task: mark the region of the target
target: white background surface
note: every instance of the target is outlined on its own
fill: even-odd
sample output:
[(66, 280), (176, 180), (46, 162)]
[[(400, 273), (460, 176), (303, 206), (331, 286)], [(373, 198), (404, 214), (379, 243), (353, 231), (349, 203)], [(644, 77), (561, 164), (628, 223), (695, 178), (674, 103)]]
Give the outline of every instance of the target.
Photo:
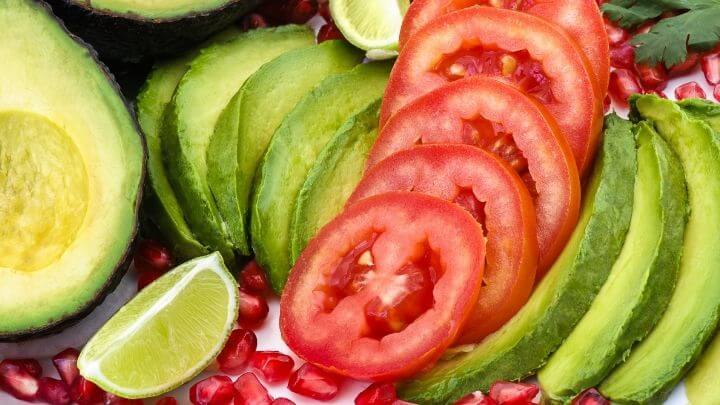
[[(48, 358), (68, 347), (80, 348), (107, 319), (136, 293), (135, 273), (131, 270), (115, 292), (87, 318), (80, 323), (58, 335), (21, 343), (0, 343), (0, 358), (9, 358), (28, 357), (42, 359), (45, 375), (58, 377)], [(320, 402), (295, 395), (288, 390), (283, 383), (270, 385), (264, 383), (275, 398), (284, 397), (291, 399), (298, 404), (339, 404), (352, 404), (357, 393), (364, 388), (366, 384), (346, 380), (338, 397), (333, 402)], [(278, 327), (278, 309), (277, 300), (271, 300), (270, 305), (270, 313), (267, 320), (256, 333), (258, 338), (258, 350), (278, 350), (287, 354), (291, 353), (280, 337)], [(677, 85), (693, 80), (701, 84), (705, 90), (709, 99), (713, 99), (713, 89), (709, 87), (698, 68), (692, 75), (672, 80), (665, 91), (669, 98), (674, 98), (674, 90)], [(686, 405), (687, 401), (682, 383), (665, 404), (667, 405)], [(182, 404), (189, 404), (188, 391), (193, 382), (178, 390), (169, 394), (175, 397)], [(14, 405), (24, 403), (0, 392), (0, 404)], [(195, 379), (197, 381), (215, 373), (210, 371)], [(154, 400), (145, 400), (146, 404), (153, 404)], [(296, 357), (296, 366), (300, 364)]]

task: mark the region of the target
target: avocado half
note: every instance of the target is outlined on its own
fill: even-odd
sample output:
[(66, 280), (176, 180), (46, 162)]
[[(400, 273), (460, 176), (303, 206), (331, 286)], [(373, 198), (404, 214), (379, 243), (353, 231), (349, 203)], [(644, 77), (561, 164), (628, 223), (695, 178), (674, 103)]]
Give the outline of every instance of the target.
[(117, 284), (129, 264), (131, 247), (136, 234), (145, 158), (144, 143), (129, 109), (108, 72), (97, 60), (92, 50), (79, 40), (71, 36), (43, 4), (32, 0), (0, 0), (0, 60), (4, 61), (0, 66), (0, 290), (0, 341), (19, 340), (58, 331), (89, 313)]
[(255, 8), (263, 0), (159, 0), (153, 1), (133, 0), (48, 0), (56, 14), (64, 20), (70, 30), (93, 45), (103, 57), (120, 61), (137, 62), (147, 59), (173, 55), (197, 45), (214, 33), (226, 27), (238, 18)]

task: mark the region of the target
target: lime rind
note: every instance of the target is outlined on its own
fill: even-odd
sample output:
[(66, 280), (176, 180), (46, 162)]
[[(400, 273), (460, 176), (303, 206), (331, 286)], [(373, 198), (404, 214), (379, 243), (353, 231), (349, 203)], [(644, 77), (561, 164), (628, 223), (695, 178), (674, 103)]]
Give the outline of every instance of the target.
[(157, 396), (172, 390), (190, 381), (211, 363), (222, 349), (237, 319), (238, 309), (238, 287), (236, 281), (225, 267), (219, 252), (195, 259), (178, 267), (147, 287), (125, 306), (93, 337), (80, 354), (78, 365), (82, 375), (106, 391), (125, 398), (133, 399)]
[(403, 19), (409, 5), (409, 0), (330, 0), (330, 9), (333, 20), (348, 41), (359, 48), (368, 51), (382, 50), (389, 51), (397, 51), (400, 30)]

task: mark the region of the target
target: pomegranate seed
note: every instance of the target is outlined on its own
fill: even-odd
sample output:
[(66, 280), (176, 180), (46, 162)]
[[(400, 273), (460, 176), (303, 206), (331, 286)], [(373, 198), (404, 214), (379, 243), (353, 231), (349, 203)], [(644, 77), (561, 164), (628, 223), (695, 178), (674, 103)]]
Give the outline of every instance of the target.
[(675, 95), (678, 100), (683, 100), (689, 98), (706, 98), (706, 94), (700, 85), (696, 81), (691, 81), (680, 86), (675, 89)]
[(328, 22), (319, 29), (318, 35), (317, 42), (320, 43), (331, 40), (343, 40), (345, 39), (341, 31), (337, 28), (335, 24), (331, 22)]
[(658, 96), (659, 97), (666, 99), (668, 98), (664, 91), (657, 89), (651, 89), (645, 91), (645, 94), (654, 94)]
[(166, 272), (172, 267), (173, 261), (172, 255), (166, 247), (155, 241), (146, 239), (140, 242), (135, 254), (134, 259), (135, 269), (141, 272), (150, 271)]
[(71, 404), (71, 399), (69, 389), (63, 381), (48, 377), (44, 377), (39, 380), (39, 398), (43, 401), (51, 405), (62, 405)]
[(250, 365), (261, 373), (265, 380), (271, 383), (287, 380), (294, 366), (294, 362), (291, 357), (282, 353), (275, 351), (259, 351), (254, 354), (250, 361)]
[(690, 54), (689, 52), (685, 61), (680, 63), (673, 66), (669, 69), (669, 76), (674, 77), (683, 75), (689, 72), (695, 68), (699, 64), (700, 57), (697, 53), (691, 52)]
[(628, 41), (616, 47), (613, 47), (610, 52), (610, 59), (612, 67), (620, 68), (624, 68), (628, 69), (632, 67), (634, 63), (634, 55), (635, 49)]
[(253, 373), (248, 372), (240, 376), (233, 385), (235, 390), (234, 405), (270, 405), (273, 400), (266, 389)]
[(376, 383), (371, 385), (363, 391), (356, 397), (355, 402), (356, 405), (392, 405), (397, 398), (395, 387), (389, 383)]
[(38, 398), (39, 386), (38, 379), (27, 371), (23, 366), (18, 363), (11, 360), (3, 360), (0, 364), (0, 387), (9, 394), (21, 400), (29, 401), (33, 401)]
[(611, 403), (606, 399), (594, 388), (591, 388), (586, 390), (573, 400), (572, 405), (608, 405)]
[(38, 361), (34, 359), (29, 359), (7, 359), (3, 361), (14, 364), (32, 376), (38, 378), (42, 376), (43, 371), (42, 367)]
[(627, 100), (632, 94), (644, 92), (638, 80), (632, 72), (626, 69), (617, 69), (611, 72), (609, 90), (609, 92), (614, 101), (624, 106), (627, 106)]
[(608, 113), (610, 111), (611, 105), (611, 99), (609, 95), (607, 95), (604, 100), (603, 103), (603, 105), (604, 113)]
[(274, 400), (271, 405), (296, 405), (295, 402), (292, 401), (286, 398), (278, 398)]
[(239, 374), (244, 368), (248, 361), (255, 351), (257, 346), (257, 339), (255, 334), (251, 330), (243, 329), (236, 329), (231, 334), (223, 350), (217, 358), (220, 370), (225, 373), (230, 374)]
[(79, 350), (72, 348), (68, 348), (53, 357), (52, 361), (60, 376), (63, 382), (71, 387), (79, 375), (79, 371), (77, 367), (77, 361), (79, 354)]
[(269, 309), (266, 299), (262, 296), (246, 292), (241, 289), (239, 293), (239, 323), (244, 326), (251, 327), (257, 326), (263, 322), (268, 315)]
[(105, 392), (94, 384), (80, 375), (72, 386), (70, 391), (72, 400), (80, 405), (95, 405), (103, 402)]
[(486, 396), (480, 391), (476, 391), (464, 397), (457, 401), (454, 405), (496, 405), (496, 403), (493, 399), (488, 396)]
[(317, 0), (269, 0), (264, 3), (258, 8), (258, 12), (278, 23), (285, 24), (291, 23), (294, 24), (304, 24), (316, 14), (318, 10)]
[(242, 31), (248, 31), (252, 29), (264, 28), (270, 25), (266, 19), (261, 15), (257, 13), (251, 13), (243, 18), (241, 25)]
[(178, 405), (178, 401), (173, 397), (165, 397), (163, 398), (162, 398), (155, 403), (155, 405)]
[(539, 392), (539, 388), (535, 385), (529, 384), (505, 382), (500, 381), (493, 383), (490, 389), (489, 396), (496, 402), (503, 405), (526, 405), (532, 401)]
[(720, 83), (720, 53), (711, 53), (713, 54), (708, 54), (702, 57), (701, 62), (701, 67), (707, 82), (713, 85), (716, 85)]
[(112, 394), (106, 393), (104, 401), (104, 405), (141, 405), (145, 403), (139, 399), (128, 399), (117, 396)]
[(332, 18), (331, 13), (329, 7), (329, 1), (325, 1), (318, 4), (318, 14), (325, 19), (326, 22), (331, 22)]
[(288, 388), (292, 391), (301, 395), (319, 400), (329, 400), (335, 397), (339, 391), (340, 385), (340, 380), (335, 376), (328, 373), (316, 366), (309, 363), (305, 363), (297, 370), (292, 374), (288, 383)]
[(269, 285), (265, 273), (259, 266), (255, 260), (253, 260), (244, 267), (239, 276), (241, 287), (247, 291), (260, 294), (266, 294), (269, 290)]
[(664, 89), (667, 84), (667, 71), (663, 65), (658, 64), (653, 67), (641, 64), (635, 65), (635, 70), (641, 83), (645, 88)]
[(190, 388), (190, 401), (196, 405), (232, 405), (234, 398), (234, 389), (232, 380), (226, 376), (212, 376), (197, 383)]
[(165, 274), (163, 272), (153, 271), (144, 271), (138, 276), (137, 287), (138, 291), (140, 291), (155, 281), (159, 278)]
[(714, 87), (714, 89), (713, 94), (715, 99), (718, 101), (720, 101), (720, 84), (719, 84)]
[(609, 42), (612, 47), (628, 40), (630, 36), (627, 31), (619, 27), (606, 18), (605, 21), (605, 28), (607, 32)]

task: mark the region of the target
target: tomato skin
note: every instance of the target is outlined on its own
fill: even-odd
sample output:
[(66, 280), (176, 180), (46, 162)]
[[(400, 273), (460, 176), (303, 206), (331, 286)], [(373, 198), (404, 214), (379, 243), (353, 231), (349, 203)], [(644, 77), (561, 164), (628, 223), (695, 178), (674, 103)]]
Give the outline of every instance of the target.
[(557, 100), (545, 104), (560, 126), (572, 149), (580, 172), (584, 173), (593, 159), (602, 126), (602, 108), (603, 94), (593, 77), (591, 66), (578, 47), (568, 35), (553, 24), (532, 15), (507, 10), (481, 6), (476, 6), (456, 11), (438, 18), (420, 30), (407, 42), (394, 67), (384, 97), (380, 119), (381, 127), (401, 108), (421, 96), (448, 83), (449, 79), (435, 70), (443, 55), (450, 55), (466, 46), (496, 48), (510, 52), (526, 50), (533, 59), (540, 61), (544, 71), (550, 79), (552, 92)]
[(534, 181), (538, 193), (535, 202), (537, 211), (538, 241), (540, 252), (537, 275), (541, 277), (559, 255), (576, 224), (579, 213), (581, 189), (579, 176), (570, 149), (554, 120), (543, 106), (510, 85), (488, 77), (472, 77), (448, 84), (419, 98), (399, 111), (382, 129), (368, 159), (368, 169), (397, 151), (408, 149), (419, 143), (467, 143), (463, 136), (465, 121), (481, 117), (501, 124), (512, 134), (516, 144), (528, 161), (528, 170)]
[(489, 152), (467, 145), (421, 145), (392, 155), (375, 166), (367, 173), (349, 200), (348, 205), (367, 197), (391, 191), (413, 191), (435, 196), (450, 201), (455, 201), (461, 191), (471, 189), (476, 199), (485, 203), (485, 228), (487, 232), (487, 260), (484, 279), (485, 283), (474, 311), (456, 344), (476, 343), (505, 324), (526, 302), (534, 285), (538, 251), (536, 235), (535, 209), (530, 195), (521, 179), (508, 164)]
[[(290, 274), (289, 280), (281, 298), (280, 327), (283, 338), (290, 348), (302, 358), (333, 373), (361, 380), (391, 381), (410, 376), (437, 360), (444, 350), (456, 339), (479, 297), (484, 268), (485, 242), (481, 226), (462, 208), (446, 201), (417, 193), (394, 192), (368, 198), (356, 203), (322, 229), (302, 254)], [(363, 305), (384, 292), (383, 277), (394, 272), (412, 260), (419, 247), (426, 244), (440, 257), (445, 269), (433, 287), (434, 306), (400, 332), (387, 335), (380, 339), (367, 337), (367, 322), (362, 314)], [(328, 313), (319, 301), (323, 284), (344, 256), (361, 242), (370, 239), (373, 234), (379, 234), (371, 249), (377, 268), (377, 278), (358, 293), (343, 299)]]
[[(606, 92), (608, 87), (610, 66), (609, 43), (602, 14), (595, 0), (533, 0), (530, 5), (521, 7), (508, 7), (508, 2), (503, 2), (503, 6), (534, 15), (559, 26), (572, 38), (577, 42), (590, 62), (600, 89)], [(477, 5), (489, 5), (496, 6), (489, 0), (414, 0), (407, 11), (400, 34), (400, 49), (418, 31), (439, 16)]]

